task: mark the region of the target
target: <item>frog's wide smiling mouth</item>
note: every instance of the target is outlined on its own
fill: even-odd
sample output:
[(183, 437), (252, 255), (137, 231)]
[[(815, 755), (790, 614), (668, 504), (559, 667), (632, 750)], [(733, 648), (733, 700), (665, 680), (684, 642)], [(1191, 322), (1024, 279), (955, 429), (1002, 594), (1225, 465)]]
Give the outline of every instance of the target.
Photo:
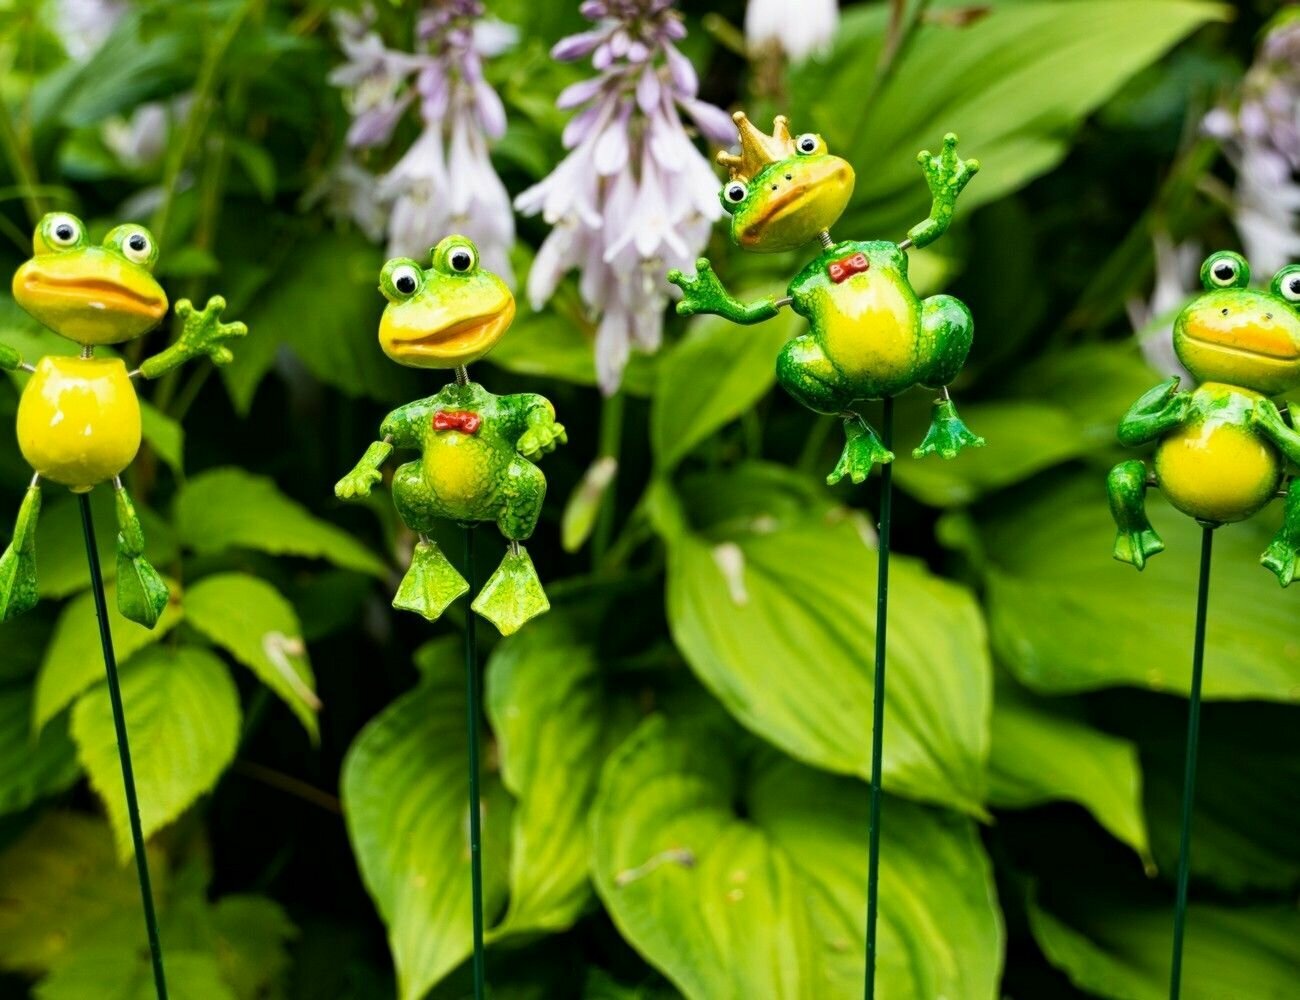
[(116, 282), (102, 278), (54, 275), (31, 267), (22, 277), (22, 289), (31, 296), (80, 303), (92, 309), (143, 316), (153, 320), (160, 320), (167, 310), (166, 300), (157, 296), (143, 294)]
[(1300, 359), (1300, 349), (1292, 338), (1281, 328), (1274, 325), (1253, 324), (1231, 325), (1194, 320), (1185, 327), (1186, 338), (1197, 344), (1254, 359), (1284, 363), (1293, 363)]
[(466, 317), (427, 333), (412, 332), (411, 336), (392, 337), (391, 345), (393, 351), (410, 355), (425, 355), (439, 358), (475, 352), (481, 347), (492, 343), (511, 321), (513, 310), (498, 310), (492, 312)]

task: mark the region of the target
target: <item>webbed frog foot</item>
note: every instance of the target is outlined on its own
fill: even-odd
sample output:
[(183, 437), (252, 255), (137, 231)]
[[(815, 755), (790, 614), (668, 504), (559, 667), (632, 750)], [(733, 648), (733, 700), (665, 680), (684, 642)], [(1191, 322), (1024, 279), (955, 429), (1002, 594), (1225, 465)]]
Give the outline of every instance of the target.
[(1115, 465), (1108, 477), (1108, 492), (1111, 511), (1118, 530), (1112, 553), (1115, 559), (1130, 564), (1140, 571), (1144, 568), (1146, 560), (1164, 550), (1164, 543), (1150, 523), (1145, 511), (1145, 495), (1148, 485), (1145, 463), (1139, 460), (1131, 460)]
[(985, 439), (971, 432), (957, 413), (954, 402), (949, 398), (942, 398), (935, 401), (931, 424), (920, 446), (914, 449), (913, 456), (919, 458), (937, 453), (946, 459), (952, 459), (966, 447), (985, 447)]
[(32, 609), (38, 601), (37, 572), (35, 557), (35, 530), (41, 504), (40, 486), (31, 485), (20, 508), (11, 544), (0, 557), (0, 622), (9, 621)]
[(410, 566), (397, 591), (392, 606), (397, 609), (415, 612), (430, 621), (436, 621), (450, 604), (469, 591), (469, 585), (435, 543), (422, 538), (416, 545)]
[(530, 557), (522, 546), (512, 543), (498, 568), (489, 579), (471, 605), (472, 610), (493, 624), (503, 636), (511, 635), (532, 619), (550, 610), (550, 605)]
[(1281, 536), (1273, 540), (1260, 558), (1261, 564), (1275, 575), (1282, 587), (1287, 587), (1294, 581), (1300, 568), (1300, 549)]
[(847, 475), (855, 485), (863, 482), (869, 475), (874, 465), (892, 462), (896, 456), (885, 447), (871, 427), (860, 417), (855, 414), (844, 418), (846, 441), (841, 455), (834, 469), (826, 478), (827, 485), (835, 485)]

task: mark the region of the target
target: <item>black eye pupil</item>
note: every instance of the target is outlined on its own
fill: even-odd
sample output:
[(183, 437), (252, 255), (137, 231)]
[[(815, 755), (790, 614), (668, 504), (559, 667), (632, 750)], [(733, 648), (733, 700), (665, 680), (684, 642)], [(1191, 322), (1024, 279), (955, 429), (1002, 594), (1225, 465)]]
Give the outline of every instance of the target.
[(810, 139), (805, 139), (801, 145), (802, 149), (806, 152), (811, 152), (815, 147), (815, 142)]
[(1230, 280), (1235, 274), (1236, 268), (1230, 263), (1225, 262), (1217, 265), (1214, 270), (1215, 276), (1221, 280)]
[(1300, 294), (1300, 276), (1294, 277), (1289, 281), (1289, 290), (1295, 294)]
[(402, 274), (396, 279), (395, 284), (396, 288), (404, 294), (408, 294), (414, 291), (416, 286), (416, 282), (413, 276), (409, 274)]
[(64, 223), (56, 227), (56, 236), (62, 240), (69, 240), (73, 238), (74, 232), (73, 227), (69, 224)]
[(133, 250), (138, 252), (146, 250), (147, 243), (143, 236), (135, 233), (128, 241), (128, 246)]
[(458, 271), (467, 271), (471, 264), (471, 256), (466, 250), (457, 250), (452, 253), (450, 257), (451, 266)]

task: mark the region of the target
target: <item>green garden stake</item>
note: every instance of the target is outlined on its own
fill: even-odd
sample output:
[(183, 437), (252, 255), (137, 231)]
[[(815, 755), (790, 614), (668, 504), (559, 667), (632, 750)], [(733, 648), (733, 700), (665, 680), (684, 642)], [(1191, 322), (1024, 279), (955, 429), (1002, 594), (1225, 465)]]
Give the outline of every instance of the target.
[[(730, 217), (730, 235), (736, 246), (758, 252), (788, 252), (819, 240), (821, 251), (790, 282), (785, 295), (741, 304), (726, 291), (705, 258), (698, 259), (694, 276), (671, 270), (667, 277), (685, 292), (676, 309), (683, 316), (710, 312), (746, 326), (771, 318), (786, 304), (809, 322), (809, 332), (788, 342), (776, 361), (777, 381), (808, 410), (843, 418), (846, 443), (826, 482), (863, 482), (877, 463), (886, 473), (892, 460), (892, 399), (916, 385), (937, 391), (930, 428), (912, 455), (954, 458), (963, 448), (984, 446), (984, 440), (971, 432), (959, 417), (946, 387), (962, 368), (972, 343), (973, 320), (965, 304), (948, 294), (919, 299), (908, 280), (908, 249), (928, 246), (949, 229), (957, 197), (980, 167), (977, 161), (958, 158), (956, 136), (948, 133), (938, 156), (922, 151), (917, 158), (933, 197), (929, 218), (913, 227), (904, 241), (834, 241), (829, 232), (848, 204), (856, 177), (850, 163), (829, 153), (821, 136), (809, 132), (792, 138), (785, 116), (776, 117), (772, 135), (759, 131), (742, 111), (735, 114), (741, 152), (718, 156), (731, 173), (719, 196)], [(871, 800), (865, 997), (874, 997), (880, 808), (891, 480), (882, 474), (877, 649), (874, 673)], [(884, 399), (882, 435), (861, 414), (862, 401)]]
[(12, 619), (35, 606), (38, 594), (35, 537), (43, 481), (58, 483), (78, 495), (108, 684), (158, 997), (168, 996), (117, 672), (88, 497), (92, 488), (111, 481), (115, 491), (117, 519), (117, 604), (122, 616), (151, 629), (170, 600), (165, 582), (144, 556), (144, 538), (138, 516), (120, 478), (137, 454), (141, 440), (141, 411), (132, 378), (157, 378), (185, 362), (206, 355), (219, 365), (233, 359), (225, 341), (246, 335), (244, 324), (220, 322), (226, 302), (215, 295), (201, 312), (184, 299), (174, 306), (182, 328), (177, 342), (130, 373), (120, 358), (96, 358), (95, 348), (134, 340), (155, 328), (168, 312), (168, 298), (151, 273), (159, 252), (153, 238), (144, 227), (127, 224), (112, 229), (100, 245), (91, 244), (81, 221), (68, 213), (48, 213), (33, 235), (33, 257), (18, 268), (11, 286), (16, 303), (51, 330), (80, 346), (80, 356), (47, 356), (30, 366), (11, 347), (0, 348), (0, 368), (32, 374), (23, 390), (17, 414), (18, 446), (35, 474), (20, 509), (11, 543), (0, 557), (0, 622)]
[(1288, 473), (1288, 464), (1300, 463), (1300, 437), (1290, 416), (1271, 399), (1300, 386), (1300, 265), (1288, 265), (1275, 275), (1268, 290), (1251, 289), (1248, 263), (1238, 254), (1224, 250), (1207, 257), (1200, 271), (1204, 290), (1176, 317), (1173, 333), (1176, 356), (1200, 384), (1194, 391), (1181, 391), (1176, 376), (1151, 389), (1135, 402), (1118, 426), (1120, 442), (1131, 447), (1157, 442), (1152, 468), (1136, 458), (1116, 465), (1108, 476), (1110, 507), (1118, 528), (1113, 557), (1140, 569), (1165, 546), (1145, 514), (1145, 492), (1157, 486), (1175, 508), (1196, 519), (1203, 527), (1183, 797), (1170, 996), (1179, 997), (1188, 889), (1191, 824), (1195, 780), (1212, 535), (1218, 527), (1250, 518), (1278, 497), (1284, 499), (1284, 523), (1259, 560), (1286, 587), (1295, 579), (1300, 562), (1300, 479)]
[[(509, 544), (502, 562), (473, 601), (471, 608), (508, 636), (550, 607), (532, 562), (521, 543), (533, 535), (546, 491), (546, 478), (534, 462), (568, 440), (550, 402), (536, 393), (497, 396), (469, 380), (467, 366), (487, 354), (508, 330), (515, 313), (514, 297), (498, 276), (480, 268), (476, 246), (463, 236), (448, 236), (433, 249), (430, 269), (407, 257), (390, 260), (380, 272), (380, 289), (388, 300), (379, 328), (380, 346), (391, 359), (410, 368), (455, 369), (456, 379), (433, 396), (402, 406), (384, 418), (380, 434), (353, 470), (334, 487), (338, 498), (365, 497), (381, 478), (380, 468), (396, 447), (418, 451), (421, 457), (396, 469), (392, 482), (393, 501), (404, 523), (419, 536), (410, 567), (392, 605), (433, 621), (472, 587), (428, 535), (438, 520), (451, 520), (465, 526), (467, 560), (473, 557), (473, 525), (493, 521)], [(469, 693), (471, 868), (474, 885), (474, 966), (476, 998), (484, 993), (480, 842), (478, 824), (477, 765), (478, 725), (477, 671), (472, 615), (466, 629), (467, 688)]]

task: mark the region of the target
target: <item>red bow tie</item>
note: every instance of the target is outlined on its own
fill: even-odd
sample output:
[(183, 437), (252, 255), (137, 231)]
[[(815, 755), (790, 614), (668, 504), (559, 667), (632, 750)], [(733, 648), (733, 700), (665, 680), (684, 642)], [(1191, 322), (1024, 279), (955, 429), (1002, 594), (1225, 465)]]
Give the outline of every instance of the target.
[(831, 262), (827, 265), (828, 273), (833, 281), (838, 284), (855, 274), (869, 270), (870, 264), (865, 254), (860, 251)]
[(482, 419), (478, 414), (471, 411), (461, 410), (437, 410), (433, 418), (433, 426), (435, 430), (456, 430), (471, 434), (475, 434), (481, 425)]

